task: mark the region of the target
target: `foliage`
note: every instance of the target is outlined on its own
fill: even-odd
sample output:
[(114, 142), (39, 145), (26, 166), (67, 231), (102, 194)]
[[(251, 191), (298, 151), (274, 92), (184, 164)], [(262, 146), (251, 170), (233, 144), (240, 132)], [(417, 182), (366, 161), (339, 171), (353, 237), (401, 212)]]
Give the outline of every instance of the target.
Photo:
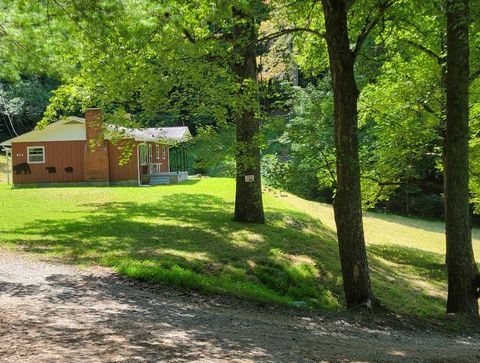
[(2, 121), (0, 127), (0, 139), (4, 139), (11, 137), (30, 131), (34, 128), (36, 123), (42, 116), (47, 107), (51, 92), (57, 85), (57, 81), (46, 78), (31, 77), (12, 82), (0, 81), (0, 120)]
[(206, 174), (212, 176), (226, 176), (233, 177), (235, 173), (234, 146), (234, 133), (230, 124), (216, 129), (212, 126), (206, 126), (198, 129), (198, 133), (193, 141), (193, 145), (191, 151), (194, 161), (194, 167), (196, 171), (202, 174)]

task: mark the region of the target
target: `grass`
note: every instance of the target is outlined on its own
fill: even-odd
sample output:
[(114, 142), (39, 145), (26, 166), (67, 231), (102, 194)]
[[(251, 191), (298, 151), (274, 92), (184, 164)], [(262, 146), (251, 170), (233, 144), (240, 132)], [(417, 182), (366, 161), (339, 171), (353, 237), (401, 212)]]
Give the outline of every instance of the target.
[[(440, 221), (415, 218), (372, 212), (365, 212), (364, 217), (364, 228), (375, 295), (390, 309), (398, 312), (416, 316), (431, 317), (443, 317), (445, 312), (447, 284), (447, 273), (445, 265), (445, 236), (444, 223)], [(282, 194), (282, 199), (312, 217), (321, 220), (327, 228), (335, 229), (333, 210), (330, 205), (305, 200), (289, 194)], [(477, 262), (480, 262), (480, 229), (474, 227), (472, 231), (474, 252)]]
[[(343, 307), (341, 275), (331, 206), (307, 201), (291, 195), (271, 192), (265, 194), (267, 225), (245, 225), (231, 221), (235, 183), (230, 178), (190, 179), (186, 184), (141, 188), (135, 187), (12, 189), (0, 183), (0, 209), (3, 215), (0, 219), (1, 243), (33, 252), (57, 257), (70, 262), (87, 265), (94, 264), (109, 266), (126, 275), (139, 279), (199, 290), (208, 293), (226, 294), (268, 303), (295, 304), (334, 310)], [(446, 272), (443, 261), (444, 245), (443, 225), (439, 222), (367, 213), (365, 219), (365, 228), (375, 293), (386, 307), (399, 313), (436, 319), (444, 315), (446, 288)], [(475, 253), (480, 256), (479, 231), (475, 230)]]

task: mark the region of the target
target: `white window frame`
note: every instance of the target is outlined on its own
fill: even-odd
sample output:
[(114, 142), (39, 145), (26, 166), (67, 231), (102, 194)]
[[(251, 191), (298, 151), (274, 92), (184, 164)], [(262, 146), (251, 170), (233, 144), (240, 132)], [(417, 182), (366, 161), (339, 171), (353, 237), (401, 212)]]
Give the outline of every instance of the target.
[(153, 151), (152, 144), (148, 144), (148, 162), (151, 164), (153, 161)]
[(157, 144), (156, 147), (156, 159), (159, 160), (160, 158), (160, 145)]
[(147, 145), (145, 144), (140, 144), (139, 147), (139, 151), (140, 165), (142, 165), (143, 166), (148, 164), (148, 152)]
[(164, 145), (162, 145), (162, 159), (166, 159), (166, 146)]
[[(30, 164), (44, 164), (45, 162), (45, 147), (43, 146), (31, 146), (27, 147), (27, 163)], [(31, 161), (30, 158), (30, 153), (32, 149), (42, 149), (42, 157), (43, 155), (42, 161)]]

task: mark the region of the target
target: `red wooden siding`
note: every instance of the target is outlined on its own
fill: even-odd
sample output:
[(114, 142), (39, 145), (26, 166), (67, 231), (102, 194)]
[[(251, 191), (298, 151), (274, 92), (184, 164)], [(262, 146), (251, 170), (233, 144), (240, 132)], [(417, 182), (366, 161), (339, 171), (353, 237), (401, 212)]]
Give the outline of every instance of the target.
[[(110, 181), (114, 181), (133, 180), (138, 180), (138, 173), (137, 144), (128, 140), (116, 142), (115, 144), (109, 141), (107, 142), (109, 155)], [(119, 165), (119, 162), (122, 157), (122, 150), (131, 147), (132, 153), (128, 162), (124, 165)]]
[[(169, 153), (167, 144), (166, 146), (165, 144), (165, 159), (162, 158), (162, 145), (151, 142), (147, 143), (152, 145), (152, 155), (153, 153), (152, 162), (155, 163), (161, 163), (161, 164), (160, 168), (161, 172), (169, 172), (169, 157), (168, 153)], [(159, 147), (159, 156), (157, 159), (156, 146), (157, 144)]]
[[(81, 182), (85, 181), (84, 155), (86, 146), (86, 141), (56, 141), (54, 142), (38, 142), (12, 143), (12, 165), (27, 163), (27, 147), (32, 146), (43, 146), (45, 149), (45, 163), (37, 164), (28, 164), (32, 174), (17, 174), (13, 172), (13, 184)], [(119, 165), (119, 161), (122, 156), (122, 148), (126, 147), (127, 143), (133, 143), (130, 139), (114, 143), (110, 141), (106, 141), (109, 159), (108, 161), (109, 177), (111, 181), (127, 181), (138, 180), (138, 162), (137, 147), (140, 142), (135, 142), (133, 147), (131, 156), (127, 163), (123, 166)], [(161, 163), (160, 171), (165, 172), (169, 172), (169, 148), (165, 144), (165, 159), (162, 158), (162, 145), (160, 145), (159, 158), (157, 158), (156, 149), (156, 144), (151, 141), (152, 149), (152, 163)], [(47, 167), (55, 167), (56, 173), (49, 173)], [(74, 172), (68, 173), (64, 170), (69, 167), (72, 168)]]
[[(169, 146), (167, 145), (165, 145), (165, 159), (162, 159), (163, 165), (162, 163), (161, 171), (164, 172), (169, 172)], [(160, 158), (162, 157), (161, 150), (160, 152)]]
[[(45, 163), (37, 164), (29, 164), (31, 174), (17, 174), (13, 172), (13, 184), (38, 183), (50, 183), (79, 182), (84, 180), (84, 165), (83, 156), (85, 145), (85, 141), (57, 141), (55, 142), (39, 142), (17, 143), (12, 143), (12, 165), (14, 166), (23, 163), (27, 163), (27, 147), (32, 146), (44, 146), (45, 150)], [(46, 167), (55, 167), (56, 173), (49, 173)], [(68, 173), (64, 170), (70, 166), (74, 172)]]

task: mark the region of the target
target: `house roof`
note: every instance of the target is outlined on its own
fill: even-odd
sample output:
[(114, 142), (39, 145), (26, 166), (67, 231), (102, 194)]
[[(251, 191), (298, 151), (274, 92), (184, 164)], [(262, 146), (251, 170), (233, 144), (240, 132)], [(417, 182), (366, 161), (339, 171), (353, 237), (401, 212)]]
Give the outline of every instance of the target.
[(107, 129), (111, 131), (116, 131), (122, 133), (127, 136), (131, 137), (139, 141), (167, 141), (176, 143), (186, 141), (190, 139), (191, 135), (187, 127), (174, 127), (152, 128), (130, 128), (118, 127), (110, 125), (107, 125)]
[[(85, 119), (80, 117), (70, 116), (65, 119), (55, 122), (40, 130), (33, 130), (1, 143), (0, 146), (10, 146), (15, 142), (41, 142), (64, 141), (81, 141), (86, 140)], [(159, 142), (170, 144), (176, 144), (191, 139), (191, 135), (187, 127), (172, 127), (150, 128), (128, 128), (106, 124), (106, 129), (105, 138), (110, 139), (115, 136), (115, 133), (120, 133), (137, 141), (144, 142), (148, 141)]]

